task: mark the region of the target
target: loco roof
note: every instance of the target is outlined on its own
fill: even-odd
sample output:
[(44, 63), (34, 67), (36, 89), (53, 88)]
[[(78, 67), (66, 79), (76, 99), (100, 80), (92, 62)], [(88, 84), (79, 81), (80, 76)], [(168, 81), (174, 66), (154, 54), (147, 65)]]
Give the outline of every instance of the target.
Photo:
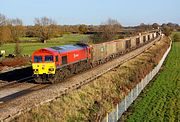
[(45, 48), (48, 50), (62, 52), (66, 52), (74, 50), (80, 50), (85, 48), (88, 46), (80, 45), (65, 45), (61, 46), (57, 46), (48, 48)]

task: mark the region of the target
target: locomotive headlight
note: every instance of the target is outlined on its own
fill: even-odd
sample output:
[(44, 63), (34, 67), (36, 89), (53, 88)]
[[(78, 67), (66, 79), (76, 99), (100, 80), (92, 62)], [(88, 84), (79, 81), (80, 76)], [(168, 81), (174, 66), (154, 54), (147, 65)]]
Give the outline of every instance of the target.
[(42, 65), (42, 69), (44, 70), (45, 69), (45, 65)]
[(49, 71), (54, 71), (54, 68), (49, 68)]
[(36, 74), (38, 71), (38, 69), (33, 69), (33, 70)]

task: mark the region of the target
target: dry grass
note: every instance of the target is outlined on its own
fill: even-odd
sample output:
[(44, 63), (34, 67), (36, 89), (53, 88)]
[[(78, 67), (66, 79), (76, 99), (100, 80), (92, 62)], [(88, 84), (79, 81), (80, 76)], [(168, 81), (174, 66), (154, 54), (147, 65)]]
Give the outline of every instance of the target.
[(49, 103), (32, 110), (28, 113), (23, 114), (18, 118), (16, 118), (16, 121), (59, 121), (63, 122), (64, 121), (73, 122), (96, 121), (100, 120), (104, 117), (106, 113), (111, 111), (114, 107), (114, 105), (120, 101), (130, 90), (132, 88), (140, 81), (140, 79), (144, 78), (146, 74), (150, 72), (152, 69), (158, 62), (161, 58), (168, 47), (169, 43), (168, 39), (163, 39), (163, 40), (144, 53), (131, 60), (116, 68), (103, 75), (97, 79), (86, 85), (77, 90), (73, 91), (68, 94), (61, 97)]

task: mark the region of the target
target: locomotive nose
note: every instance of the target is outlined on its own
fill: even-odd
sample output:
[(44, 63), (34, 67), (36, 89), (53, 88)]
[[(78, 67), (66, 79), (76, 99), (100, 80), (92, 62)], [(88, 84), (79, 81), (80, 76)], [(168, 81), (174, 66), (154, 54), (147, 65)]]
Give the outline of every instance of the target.
[(33, 68), (34, 74), (40, 74), (38, 75), (47, 74), (55, 74), (56, 66), (55, 68), (55, 63), (34, 63), (32, 64)]

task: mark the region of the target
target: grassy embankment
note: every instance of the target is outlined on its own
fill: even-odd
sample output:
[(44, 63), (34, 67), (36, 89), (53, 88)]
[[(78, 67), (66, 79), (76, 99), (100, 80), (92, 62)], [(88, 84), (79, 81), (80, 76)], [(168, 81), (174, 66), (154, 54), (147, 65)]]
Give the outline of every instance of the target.
[(62, 96), (55, 100), (51, 102), (41, 106), (21, 115), (14, 120), (19, 121), (58, 121), (62, 122), (67, 121), (71, 122), (80, 121), (84, 122), (85, 121), (93, 121), (101, 120), (105, 116), (107, 112), (109, 112), (114, 108), (117, 103), (121, 101), (124, 97), (130, 90), (132, 88), (148, 73), (152, 70), (153, 67), (157, 64), (168, 47), (169, 43), (166, 37), (159, 42), (148, 50), (142, 54), (133, 59), (114, 69), (103, 75), (102, 76), (86, 85), (83, 86), (79, 89), (73, 91), (66, 95)]
[[(67, 44), (72, 44), (80, 41), (81, 39), (86, 38), (87, 38), (87, 35), (71, 34), (66, 34), (61, 37), (55, 38), (48, 40), (47, 39), (47, 43), (43, 44), (44, 43), (37, 42), (37, 38), (20, 38), (20, 39), (22, 43), (20, 43), (20, 47), (22, 48), (22, 54), (27, 54), (31, 55), (34, 51), (38, 49), (43, 48), (54, 46), (62, 45)], [(11, 55), (14, 51), (15, 44), (14, 43), (10, 43), (8, 44), (4, 44), (4, 45), (0, 47), (0, 50), (6, 50), (6, 53), (7, 55), (11, 53)]]
[[(128, 117), (126, 114), (125, 121), (129, 122), (133, 122), (135, 121), (140, 122), (149, 121), (168, 122), (166, 121), (173, 122), (179, 122), (180, 120), (180, 62), (180, 42), (173, 42), (172, 50), (171, 51), (166, 61), (160, 74), (155, 81), (151, 82), (149, 85), (133, 105), (132, 105), (129, 110)], [(180, 32), (175, 32), (180, 35)], [(175, 34), (174, 32), (173, 35)]]

